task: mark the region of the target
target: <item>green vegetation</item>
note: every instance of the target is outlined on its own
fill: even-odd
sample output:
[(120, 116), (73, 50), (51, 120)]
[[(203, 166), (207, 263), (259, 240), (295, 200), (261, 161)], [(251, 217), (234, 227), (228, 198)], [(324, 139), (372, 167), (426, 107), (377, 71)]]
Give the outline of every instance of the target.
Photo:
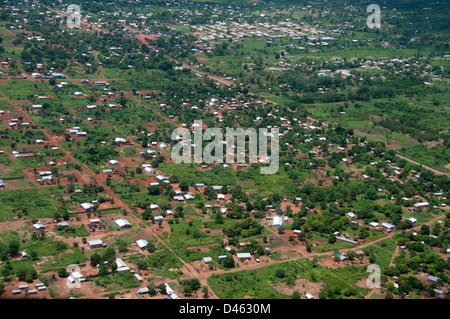
[(241, 299), (248, 295), (258, 299), (281, 299), (289, 297), (276, 290), (272, 285), (279, 283), (283, 283), (289, 286), (295, 286), (295, 279), (306, 278), (307, 274), (299, 265), (294, 262), (287, 262), (263, 267), (253, 270), (247, 270), (221, 275), (214, 275), (208, 278), (208, 284), (220, 298), (229, 299)]
[(101, 276), (95, 280), (95, 284), (101, 287), (105, 288), (105, 291), (112, 291), (120, 289), (126, 289), (138, 287), (141, 285), (135, 279), (133, 274), (129, 272), (122, 272), (120, 273), (114, 273)]
[[(448, 8), (443, 1), (402, 1), (394, 0), (382, 6), (382, 27), (373, 29), (367, 26), (367, 0), (333, 1), (284, 0), (262, 1), (223, 0), (178, 2), (140, 1), (75, 1), (88, 19), (78, 28), (70, 28), (60, 13), (68, 10), (67, 4), (42, 0), (5, 5), (0, 10), (0, 292), (9, 294), (15, 279), (28, 283), (42, 279), (54, 299), (86, 295), (62, 288), (61, 282), (69, 276), (66, 266), (88, 263), (100, 273), (94, 278), (96, 295), (112, 299), (142, 285), (129, 273), (117, 272), (117, 258), (122, 258), (149, 282), (150, 299), (170, 281), (176, 293), (207, 299), (209, 288), (220, 298), (301, 299), (309, 292), (322, 299), (388, 299), (449, 298), (449, 236), (450, 174)], [(185, 128), (182, 146), (207, 153), (212, 151), (207, 137), (213, 127), (218, 162), (175, 163), (172, 153), (180, 139), (174, 128)], [(268, 154), (258, 145), (257, 161), (249, 155), (252, 139), (249, 135), (242, 150), (238, 141), (221, 141), (219, 131), (225, 134), (229, 128), (267, 130)], [(381, 266), (381, 287), (375, 294), (364, 286), (369, 263)], [(269, 157), (280, 165), (274, 174), (260, 173)], [(245, 163), (225, 161), (230, 152), (245, 156)], [(208, 286), (201, 286), (204, 281), (185, 273), (184, 266), (208, 279)], [(121, 229), (114, 223), (119, 217), (128, 220), (132, 227)], [(98, 217), (107, 229), (92, 229), (89, 224)], [(270, 136), (279, 137), (279, 156), (275, 158), (274, 145)], [(104, 247), (91, 248), (86, 241), (101, 239)], [(140, 238), (149, 241), (145, 249), (135, 244)], [(250, 253), (250, 260), (236, 257), (236, 253)], [(340, 260), (340, 252), (346, 252), (347, 260)], [(199, 132), (205, 139), (197, 146)], [(56, 224), (66, 220), (68, 229)], [(435, 282), (425, 279), (430, 275), (437, 277)]]

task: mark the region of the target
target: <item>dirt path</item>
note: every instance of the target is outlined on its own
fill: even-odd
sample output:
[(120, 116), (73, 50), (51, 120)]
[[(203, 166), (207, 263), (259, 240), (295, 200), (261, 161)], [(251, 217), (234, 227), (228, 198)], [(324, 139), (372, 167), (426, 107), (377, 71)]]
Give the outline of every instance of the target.
[(445, 173), (438, 170), (422, 164), (416, 161), (410, 159), (404, 156), (397, 154), (395, 155), (400, 158), (415, 164), (423, 167), (428, 170), (432, 171), (434, 174), (439, 175), (443, 175), (450, 176), (450, 173)]
[(389, 267), (393, 266), (393, 262), (395, 258), (398, 254), (399, 250), (399, 246), (397, 244), (396, 249), (393, 255), (392, 256), (391, 261), (390, 259)]
[(221, 84), (223, 84), (227, 86), (232, 86), (232, 87), (236, 86), (234, 82), (235, 81), (229, 80), (222, 76), (219, 76), (213, 75), (207, 72), (197, 70), (196, 68), (187, 64), (183, 63), (183, 67), (191, 69), (194, 73), (197, 73)]
[[(280, 260), (270, 260), (263, 264), (252, 264), (246, 265), (245, 261), (241, 267), (225, 271), (221, 269), (203, 272), (198, 272), (191, 263), (187, 262), (180, 257), (161, 236), (151, 229), (151, 227), (144, 223), (128, 205), (121, 201), (119, 197), (107, 186), (102, 183), (106, 178), (103, 174), (96, 175), (84, 164), (80, 164), (72, 155), (71, 153), (59, 145), (58, 141), (44, 129), (37, 129), (45, 134), (49, 140), (49, 144), (54, 145), (59, 147), (73, 163), (78, 163), (86, 174), (91, 177), (93, 181), (104, 187), (105, 190), (119, 208), (128, 212), (128, 216), (135, 222), (137, 228), (141, 229), (147, 234), (153, 236), (182, 262), (182, 270), (188, 278), (198, 278), (203, 286), (208, 287), (213, 299), (218, 298), (208, 286), (207, 279), (214, 274), (230, 273), (257, 268), (268, 265), (289, 261), (299, 260), (298, 253), (293, 254), (294, 256)], [(212, 75), (206, 72), (199, 71), (193, 67), (184, 64), (184, 66), (199, 74), (206, 76), (215, 81), (228, 86), (235, 86), (234, 82), (227, 80), (223, 77)], [(392, 237), (397, 233), (391, 233), (376, 240), (372, 241), (351, 248), (339, 250), (342, 252), (347, 252), (352, 250), (364, 248)], [(315, 257), (332, 255), (334, 252), (310, 253), (306, 252), (305, 247), (294, 247), (300, 250), (304, 258), (311, 259)], [(6, 100), (31, 123), (35, 124), (23, 110), (22, 108), (16, 105), (6, 97), (4, 93), (0, 91), (4, 98)], [(83, 28), (87, 29), (91, 28), (100, 32), (111, 33), (85, 21), (82, 21)], [(270, 230), (273, 235), (286, 242), (288, 248), (290, 245), (284, 238), (280, 236), (274, 231)], [(428, 225), (445, 216), (446, 215), (442, 215), (424, 223)], [(440, 175), (445, 174), (434, 169), (421, 165)], [(156, 111), (163, 119), (169, 122), (173, 122), (173, 120), (167, 118)], [(399, 157), (419, 165), (418, 163), (400, 155), (396, 155)], [(49, 10), (64, 16), (66, 15), (50, 8), (46, 7)], [(398, 246), (390, 262), (391, 265), (398, 251)], [(139, 38), (143, 43), (147, 42), (144, 36)], [(126, 92), (126, 96), (131, 99), (136, 100)], [(413, 228), (409, 231), (420, 228), (422, 224)], [(102, 69), (101, 69), (102, 78), (106, 79)], [(33, 81), (37, 80), (27, 76), (28, 80)], [(139, 104), (149, 108), (139, 100)], [(323, 126), (328, 126), (324, 122)]]

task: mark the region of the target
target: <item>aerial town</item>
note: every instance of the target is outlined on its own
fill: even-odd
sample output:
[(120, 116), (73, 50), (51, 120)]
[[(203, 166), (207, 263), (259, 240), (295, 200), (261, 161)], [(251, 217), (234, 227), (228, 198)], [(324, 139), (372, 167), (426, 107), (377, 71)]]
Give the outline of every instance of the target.
[[(380, 1), (381, 28), (369, 28), (367, 1), (246, 1), (154, 0), (110, 2), (75, 0), (71, 4), (46, 0), (3, 1), (0, 9), (0, 299), (190, 299), (450, 299), (450, 59), (448, 21), (449, 7), (441, 1)], [(181, 163), (174, 156), (178, 146), (194, 155)], [(224, 138), (230, 128), (245, 134)], [(375, 267), (381, 273), (376, 279), (369, 270)], [(261, 150), (252, 156), (252, 144)], [(251, 134), (262, 132), (256, 141)], [(203, 158), (193, 160), (199, 151)]]

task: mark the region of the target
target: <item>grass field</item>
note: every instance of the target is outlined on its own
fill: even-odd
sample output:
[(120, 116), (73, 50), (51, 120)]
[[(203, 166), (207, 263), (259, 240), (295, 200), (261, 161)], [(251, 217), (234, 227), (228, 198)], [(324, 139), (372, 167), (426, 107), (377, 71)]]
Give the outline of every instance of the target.
[(296, 262), (287, 262), (274, 265), (266, 266), (253, 270), (246, 270), (220, 275), (214, 275), (208, 278), (208, 283), (219, 298), (232, 299), (240, 299), (248, 297), (259, 299), (284, 299), (292, 297), (277, 290), (278, 284), (282, 284), (292, 288), (285, 291), (302, 290), (302, 288), (295, 286), (296, 280), (306, 279), (310, 282), (315, 283), (319, 283), (324, 286), (325, 291), (329, 291), (336, 298), (350, 297), (361, 298), (368, 292), (367, 289), (358, 287), (355, 283), (362, 279), (366, 275), (365, 268), (353, 266), (337, 269), (330, 269), (317, 264), (313, 263), (307, 259), (301, 259)]
[(22, 215), (27, 215), (32, 218), (52, 217), (56, 211), (50, 200), (41, 192), (37, 189), (22, 189), (18, 190), (4, 190), (0, 192), (0, 221), (11, 220), (16, 216), (12, 211), (13, 210), (19, 209), (23, 211)]
[[(222, 299), (241, 299), (246, 297), (250, 297), (258, 299), (285, 299), (291, 297), (276, 290), (272, 284), (289, 282), (292, 286), (296, 279), (307, 277), (307, 272), (295, 262), (287, 262), (263, 267), (253, 270), (246, 270), (220, 275), (214, 275), (208, 278), (208, 284), (218, 297)], [(276, 277), (277, 270), (284, 272), (285, 277), (280, 276)]]

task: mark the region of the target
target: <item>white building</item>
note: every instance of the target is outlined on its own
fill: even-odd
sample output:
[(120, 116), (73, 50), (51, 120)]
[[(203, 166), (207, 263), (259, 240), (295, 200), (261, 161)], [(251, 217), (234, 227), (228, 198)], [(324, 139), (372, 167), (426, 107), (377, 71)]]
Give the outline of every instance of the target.
[(145, 249), (147, 247), (148, 243), (146, 240), (140, 239), (141, 240), (137, 240), (136, 243), (140, 249)]
[(123, 228), (131, 227), (131, 225), (127, 220), (123, 219), (119, 219), (115, 221), (116, 225), (120, 228), (122, 229)]
[(117, 272), (129, 271), (130, 269), (121, 258), (116, 258), (117, 270)]
[(282, 225), (283, 222), (281, 216), (274, 216), (273, 218), (273, 222), (272, 226), (275, 227), (283, 226)]

